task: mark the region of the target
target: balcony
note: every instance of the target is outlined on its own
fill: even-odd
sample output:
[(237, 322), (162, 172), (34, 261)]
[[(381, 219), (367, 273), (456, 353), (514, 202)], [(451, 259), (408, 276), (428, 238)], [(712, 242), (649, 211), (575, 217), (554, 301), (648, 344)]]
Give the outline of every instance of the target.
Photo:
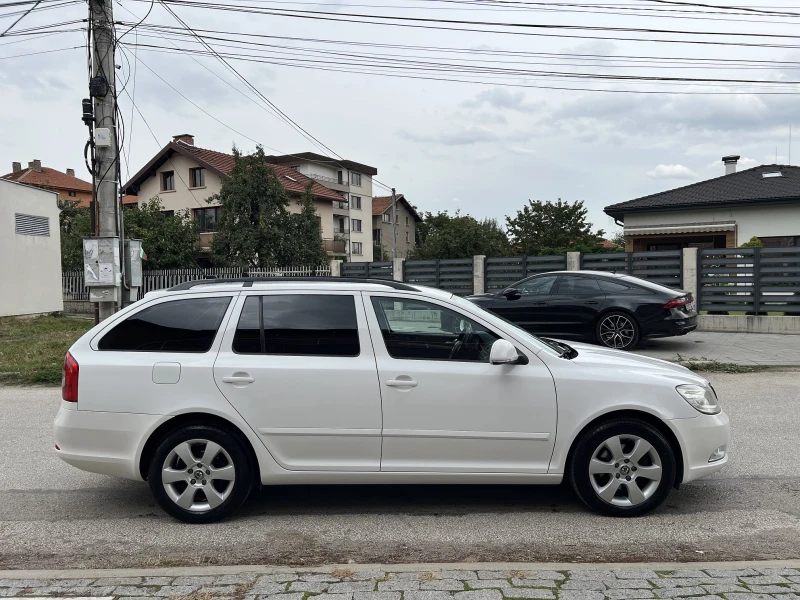
[(334, 211), (340, 211), (349, 212), (349, 203), (346, 201), (333, 201), (333, 207)]
[(350, 190), (350, 186), (347, 180), (339, 181), (338, 178), (330, 176), (313, 173), (308, 173), (307, 176), (319, 182), (329, 188), (338, 191), (348, 192)]
[(347, 227), (334, 227), (334, 233), (337, 234), (349, 234), (351, 228)]
[(330, 254), (346, 254), (346, 242), (343, 240), (336, 240), (324, 239), (323, 242), (325, 251)]

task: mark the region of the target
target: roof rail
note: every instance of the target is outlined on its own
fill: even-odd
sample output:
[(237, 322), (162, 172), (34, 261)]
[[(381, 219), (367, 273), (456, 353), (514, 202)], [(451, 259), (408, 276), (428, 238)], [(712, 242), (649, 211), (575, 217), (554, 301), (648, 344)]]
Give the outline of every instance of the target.
[(243, 287), (252, 287), (252, 283), (343, 283), (383, 285), (398, 290), (417, 292), (420, 290), (407, 284), (389, 280), (362, 278), (340, 277), (292, 277), (274, 276), (272, 277), (210, 278), (185, 282), (171, 287), (166, 291), (175, 291), (188, 290), (200, 285), (235, 283), (244, 283)]

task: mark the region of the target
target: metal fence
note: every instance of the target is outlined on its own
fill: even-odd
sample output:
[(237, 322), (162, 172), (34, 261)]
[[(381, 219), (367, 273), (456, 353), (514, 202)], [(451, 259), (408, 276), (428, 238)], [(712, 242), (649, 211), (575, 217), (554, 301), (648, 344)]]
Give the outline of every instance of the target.
[(468, 295), (474, 292), (474, 261), (471, 257), (462, 259), (411, 260), (404, 263), (404, 274), (403, 281), (416, 284), (439, 288), (458, 295)]
[(346, 277), (372, 278), (374, 279), (393, 280), (393, 263), (390, 261), (382, 262), (352, 262), (342, 263), (341, 268), (341, 276)]
[(683, 286), (682, 250), (668, 251), (593, 253), (581, 254), (581, 269), (626, 274), (648, 280), (671, 287), (679, 288)]
[[(225, 268), (151, 270), (143, 272), (143, 284), (139, 291), (138, 299), (142, 298), (147, 292), (168, 288), (181, 283), (203, 279), (248, 277), (291, 277), (330, 276), (330, 270), (327, 266), (323, 268), (305, 267), (280, 267), (265, 269), (231, 267)], [(64, 301), (89, 301), (89, 291), (84, 285), (83, 273), (79, 270), (70, 272), (62, 272), (62, 292)]]
[(555, 256), (532, 256), (487, 258), (485, 262), (485, 270), (484, 274), (486, 291), (501, 290), (526, 277), (539, 273), (552, 271), (565, 270), (567, 265), (567, 255), (557, 255)]
[(773, 314), (800, 314), (800, 247), (788, 248), (762, 248), (702, 249), (698, 254), (698, 273), (699, 309), (715, 314), (726, 313)]

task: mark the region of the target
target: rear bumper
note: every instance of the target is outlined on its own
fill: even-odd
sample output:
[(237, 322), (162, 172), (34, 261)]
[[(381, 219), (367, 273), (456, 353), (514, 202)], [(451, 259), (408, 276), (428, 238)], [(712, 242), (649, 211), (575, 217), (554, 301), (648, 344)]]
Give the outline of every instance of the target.
[[(723, 468), (728, 462), (729, 456), (727, 450), (730, 440), (730, 426), (728, 416), (722, 412), (716, 415), (701, 415), (694, 418), (668, 420), (668, 424), (677, 437), (683, 452), (684, 473), (682, 484), (711, 474)], [(722, 459), (709, 462), (710, 457), (720, 447), (725, 447), (725, 454)]]
[(164, 417), (153, 415), (83, 411), (77, 410), (73, 406), (64, 406), (64, 402), (56, 417), (54, 427), (56, 455), (67, 463), (81, 470), (141, 481), (138, 465), (141, 450), (149, 432), (153, 430)]
[(697, 328), (698, 321), (698, 317), (695, 313), (695, 315), (683, 318), (670, 318), (659, 321), (648, 323), (643, 327), (643, 337), (649, 338), (654, 337), (666, 337), (686, 335)]

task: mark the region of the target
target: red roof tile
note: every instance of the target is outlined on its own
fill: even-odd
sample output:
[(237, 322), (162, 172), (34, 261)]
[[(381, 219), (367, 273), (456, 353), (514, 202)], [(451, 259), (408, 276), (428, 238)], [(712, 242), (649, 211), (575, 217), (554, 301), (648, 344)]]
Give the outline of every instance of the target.
[[(342, 200), (342, 194), (330, 189), (287, 166), (270, 164), (284, 188), (290, 193), (303, 194), (308, 184), (312, 182), (312, 192), (315, 197), (333, 200)], [(234, 166), (234, 159), (233, 155), (201, 148), (181, 142), (177, 142), (181, 149), (220, 172), (224, 175), (229, 175)]]
[(391, 195), (387, 197), (374, 197), (372, 205), (372, 212), (373, 216), (378, 216), (382, 214), (389, 208), (391, 207), (392, 201)]
[(41, 171), (36, 171), (31, 168), (22, 169), (21, 171), (9, 173), (1, 177), (4, 179), (55, 190), (64, 190), (86, 192), (90, 193), (92, 189), (91, 183), (51, 168), (45, 167), (41, 167)]

